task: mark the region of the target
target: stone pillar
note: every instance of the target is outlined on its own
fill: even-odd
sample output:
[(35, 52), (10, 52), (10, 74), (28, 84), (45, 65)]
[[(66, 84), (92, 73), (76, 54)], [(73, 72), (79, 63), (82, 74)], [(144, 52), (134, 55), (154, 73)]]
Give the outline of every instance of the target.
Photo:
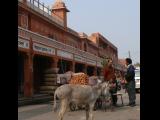
[(85, 63), (83, 70), (83, 72), (87, 74), (87, 65)]
[(32, 55), (28, 53), (25, 57), (24, 62), (24, 96), (27, 97), (32, 97), (33, 95), (33, 55)]
[(75, 61), (72, 61), (72, 64), (70, 66), (70, 70), (73, 72), (75, 72)]
[(52, 59), (54, 60), (53, 61), (51, 67), (53, 68), (57, 68), (58, 67), (58, 63), (59, 59), (56, 57)]
[(94, 67), (93, 74), (95, 76), (97, 76), (97, 67)]

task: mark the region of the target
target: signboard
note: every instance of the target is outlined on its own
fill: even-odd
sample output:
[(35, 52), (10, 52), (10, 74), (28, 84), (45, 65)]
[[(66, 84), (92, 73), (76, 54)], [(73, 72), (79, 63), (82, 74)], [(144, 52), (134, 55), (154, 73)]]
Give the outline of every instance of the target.
[(96, 65), (96, 61), (89, 59), (87, 59), (87, 63), (92, 65)]
[(33, 43), (33, 50), (36, 51), (45, 53), (55, 55), (55, 49), (53, 49), (53, 48), (42, 45), (41, 44)]
[(86, 62), (86, 59), (85, 58), (78, 55), (75, 55), (74, 58), (76, 61), (85, 62)]
[(97, 66), (99, 67), (103, 67), (102, 66), (101, 62), (97, 62)]
[(65, 58), (73, 59), (73, 54), (70, 53), (65, 51), (59, 50), (57, 50), (57, 55)]
[(21, 39), (22, 38), (18, 38), (18, 47), (29, 49), (29, 41)]

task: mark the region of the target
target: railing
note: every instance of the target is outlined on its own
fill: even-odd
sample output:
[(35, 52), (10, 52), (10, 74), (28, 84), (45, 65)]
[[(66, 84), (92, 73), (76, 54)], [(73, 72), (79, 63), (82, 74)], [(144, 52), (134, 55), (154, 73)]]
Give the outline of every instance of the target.
[(75, 36), (79, 36), (79, 34), (75, 31), (70, 28), (67, 28), (68, 32), (69, 32), (75, 35)]
[(90, 60), (101, 62), (102, 59), (97, 56), (96, 56), (92, 54), (78, 49), (66, 44), (62, 43), (50, 38), (46, 37), (34, 32), (28, 30), (20, 27), (18, 27), (18, 36), (26, 39), (30, 39), (31, 38), (33, 42), (41, 43), (45, 45), (53, 47), (58, 49), (62, 49), (63, 50), (71, 53), (76, 54), (86, 59), (86, 58)]
[[(62, 19), (61, 21), (61, 19), (57, 17), (51, 16), (51, 9), (50, 8), (45, 6), (43, 2), (43, 4), (38, 1), (40, 0), (27, 0), (27, 6), (41, 14), (51, 20), (62, 26), (64, 26), (64, 23)], [(18, 0), (18, 1), (23, 2), (22, 0)]]
[(30, 40), (30, 34), (27, 30), (23, 30), (25, 29), (23, 28), (18, 27), (18, 36), (23, 38), (26, 39)]

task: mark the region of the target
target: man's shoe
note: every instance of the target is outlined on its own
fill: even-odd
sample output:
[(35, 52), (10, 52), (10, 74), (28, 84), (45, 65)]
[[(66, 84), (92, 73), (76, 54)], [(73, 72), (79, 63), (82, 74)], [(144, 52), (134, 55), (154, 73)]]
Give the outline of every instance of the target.
[(130, 107), (132, 107), (136, 106), (136, 104), (131, 104)]

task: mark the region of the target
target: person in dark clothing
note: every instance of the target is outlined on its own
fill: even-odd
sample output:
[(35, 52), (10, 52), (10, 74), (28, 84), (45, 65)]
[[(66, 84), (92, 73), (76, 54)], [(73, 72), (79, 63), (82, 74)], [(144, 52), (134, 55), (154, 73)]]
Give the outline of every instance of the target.
[(129, 58), (127, 58), (125, 59), (127, 67), (127, 71), (125, 75), (125, 78), (127, 82), (126, 85), (126, 89), (128, 93), (129, 99), (129, 104), (128, 105), (132, 107), (136, 105), (135, 101), (136, 99), (135, 84), (135, 69), (133, 65), (132, 64), (132, 60)]

